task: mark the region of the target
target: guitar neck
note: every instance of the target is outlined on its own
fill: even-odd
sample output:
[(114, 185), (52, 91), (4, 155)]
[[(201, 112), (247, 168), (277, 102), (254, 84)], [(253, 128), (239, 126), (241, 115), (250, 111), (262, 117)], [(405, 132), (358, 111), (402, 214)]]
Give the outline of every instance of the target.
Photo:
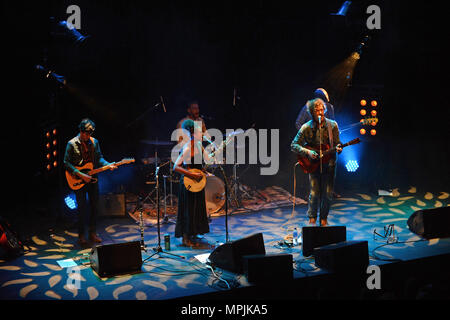
[[(331, 148), (327, 150), (322, 153), (324, 155), (326, 155), (332, 152), (335, 152), (336, 151), (336, 147), (332, 147), (334, 148)], [(344, 143), (346, 144), (341, 144), (341, 148), (343, 148), (350, 145), (350, 143)]]
[[(100, 168), (94, 169), (89, 172), (91, 176), (92, 175), (97, 174), (110, 169), (109, 165), (101, 167)], [(116, 162), (110, 163), (118, 166), (122, 165), (125, 163), (122, 161), (118, 162)]]
[[(223, 141), (219, 147), (211, 153), (213, 158), (214, 156), (215, 158), (215, 154), (223, 149), (226, 144), (226, 140), (224, 141)], [(213, 163), (209, 164), (205, 164), (204, 169), (208, 169), (210, 165), (211, 165), (215, 164)]]
[[(108, 166), (104, 166), (96, 169), (91, 170), (89, 173), (91, 175), (97, 174), (107, 170), (109, 169), (109, 164)], [(118, 165), (117, 163), (116, 165)]]

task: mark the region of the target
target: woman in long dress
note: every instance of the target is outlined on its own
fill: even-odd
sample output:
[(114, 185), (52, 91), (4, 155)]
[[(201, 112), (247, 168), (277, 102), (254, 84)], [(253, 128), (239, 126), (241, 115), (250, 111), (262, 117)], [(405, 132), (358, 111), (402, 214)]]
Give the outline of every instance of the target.
[(200, 173), (191, 172), (187, 169), (195, 168), (201, 170), (203, 166), (201, 159), (208, 156), (202, 145), (202, 130), (195, 130), (199, 129), (193, 120), (185, 120), (182, 125), (182, 129), (186, 130), (189, 135), (189, 141), (185, 143), (174, 165), (173, 170), (181, 174), (179, 190), (178, 208), (177, 219), (175, 230), (175, 237), (182, 237), (182, 245), (197, 248), (204, 246), (200, 243), (196, 242), (196, 237), (209, 232), (209, 223), (206, 210), (205, 191), (204, 189), (198, 192), (192, 192), (187, 190), (182, 182), (185, 176), (198, 181), (204, 176)]

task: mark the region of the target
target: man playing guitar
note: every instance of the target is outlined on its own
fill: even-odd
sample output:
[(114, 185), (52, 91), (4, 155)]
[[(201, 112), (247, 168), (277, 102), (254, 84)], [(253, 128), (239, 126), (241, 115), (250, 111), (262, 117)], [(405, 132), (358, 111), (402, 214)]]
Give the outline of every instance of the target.
[(317, 98), (307, 102), (308, 110), (313, 119), (304, 124), (300, 129), (291, 144), (291, 150), (301, 156), (306, 157), (311, 161), (319, 161), (319, 167), (314, 171), (309, 173), (310, 191), (307, 214), (309, 218), (310, 225), (316, 225), (317, 213), (320, 205), (320, 226), (326, 226), (330, 205), (333, 198), (333, 194), (337, 157), (334, 151), (326, 162), (322, 157), (323, 152), (334, 147), (338, 154), (342, 151), (338, 126), (335, 121), (325, 118), (324, 113), (324, 100)]
[(99, 197), (99, 190), (98, 183), (91, 183), (95, 178), (86, 173), (84, 173), (76, 168), (87, 163), (92, 163), (94, 167), (103, 166), (109, 166), (109, 169), (113, 170), (117, 168), (116, 164), (107, 162), (103, 157), (100, 148), (98, 140), (92, 137), (95, 127), (95, 123), (91, 120), (86, 118), (81, 121), (79, 125), (79, 134), (68, 142), (66, 148), (64, 158), (64, 164), (67, 171), (81, 179), (86, 184), (80, 189), (74, 190), (79, 211), (78, 220), (78, 241), (81, 246), (87, 245), (85, 234), (85, 221), (87, 213), (87, 201), (86, 196), (88, 195), (91, 208), (91, 212), (89, 216), (89, 239), (94, 243), (100, 243), (102, 240), (96, 235), (96, 229), (97, 205)]

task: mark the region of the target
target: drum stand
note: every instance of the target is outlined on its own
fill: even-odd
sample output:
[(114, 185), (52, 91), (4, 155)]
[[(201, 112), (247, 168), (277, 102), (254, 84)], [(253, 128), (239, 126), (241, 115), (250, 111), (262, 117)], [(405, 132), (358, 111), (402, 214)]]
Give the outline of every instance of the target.
[(231, 197), (230, 202), (234, 202), (235, 204), (234, 209), (233, 207), (233, 212), (240, 208), (247, 209), (245, 210), (250, 210), (242, 205), (242, 195), (240, 194), (244, 193), (247, 197), (251, 199), (252, 198), (250, 194), (246, 191), (242, 189), (237, 172), (237, 168), (238, 164), (234, 164), (233, 167), (233, 175), (231, 179), (230, 189), (231, 191)]
[(157, 167), (156, 170), (155, 175), (156, 181), (156, 185), (155, 187), (157, 195), (157, 227), (158, 239), (158, 243), (157, 247), (153, 248), (154, 253), (145, 259), (144, 258), (143, 263), (154, 256), (155, 255), (161, 253), (163, 253), (175, 256), (180, 258), (185, 259), (185, 257), (171, 253), (163, 251), (161, 247), (160, 223), (160, 216), (159, 195), (159, 183), (158, 172), (160, 167)]
[[(163, 166), (167, 164), (169, 164), (169, 175), (163, 175), (164, 181), (164, 219), (163, 217), (164, 223), (168, 221), (167, 212), (167, 208), (168, 198), (170, 201), (169, 207), (172, 208), (174, 207), (174, 199), (175, 195), (173, 193), (173, 184), (174, 180), (173, 176), (174, 176), (172, 169), (171, 160), (169, 160), (169, 161), (162, 165)], [(169, 181), (169, 194), (167, 194), (167, 188), (166, 183), (168, 179)]]

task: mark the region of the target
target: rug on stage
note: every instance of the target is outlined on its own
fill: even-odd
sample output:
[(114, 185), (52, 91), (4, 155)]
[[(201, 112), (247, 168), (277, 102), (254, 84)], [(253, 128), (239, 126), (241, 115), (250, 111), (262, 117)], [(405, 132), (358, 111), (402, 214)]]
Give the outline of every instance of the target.
[[(272, 209), (293, 206), (293, 195), (279, 186), (274, 186), (268, 187), (262, 190), (255, 190), (242, 184), (237, 192), (239, 197), (237, 202), (233, 192), (231, 194), (229, 200), (228, 214), (238, 214), (254, 212), (267, 209)], [(173, 196), (171, 199), (169, 195), (165, 203), (162, 198), (159, 205), (160, 211), (160, 219), (176, 220), (177, 210), (177, 197)], [(157, 223), (157, 205), (155, 199), (149, 199), (142, 204), (142, 217), (144, 225), (153, 225)], [(136, 222), (140, 222), (140, 211), (137, 205), (137, 197), (134, 195), (127, 195), (127, 202), (126, 207), (128, 213)], [(224, 200), (219, 203), (207, 203), (207, 207), (210, 208), (208, 214), (212, 217), (225, 215), (225, 211)], [(295, 205), (307, 204), (307, 202), (299, 197), (295, 197)]]
[[(13, 259), (0, 259), (0, 300), (161, 300), (215, 292), (248, 286), (245, 275), (229, 273), (218, 269), (212, 272), (210, 268), (199, 260), (198, 256), (212, 253), (209, 249), (195, 249), (181, 246), (181, 239), (174, 237), (175, 224), (169, 222), (161, 225), (161, 235), (169, 234), (171, 238), (170, 254), (183, 255), (184, 259), (164, 254), (151, 256), (158, 242), (158, 227), (146, 226), (144, 230), (146, 252), (142, 252), (142, 271), (136, 274), (126, 274), (103, 278), (98, 276), (89, 264), (90, 248), (82, 249), (76, 244), (77, 236), (76, 230), (63, 228), (41, 233), (31, 232), (25, 254)], [(424, 239), (409, 230), (407, 224), (408, 217), (417, 210), (450, 206), (450, 194), (446, 192), (421, 191), (413, 187), (405, 190), (395, 189), (390, 197), (371, 194), (351, 193), (333, 201), (329, 218), (330, 225), (345, 225), (347, 229), (347, 240), (368, 240), (370, 264), (381, 264), (401, 260), (405, 261), (450, 252), (450, 239)], [(316, 266), (313, 259), (304, 259), (300, 246), (290, 248), (278, 244), (295, 227), (307, 225), (306, 206), (295, 206), (294, 212), (290, 207), (263, 210), (253, 213), (231, 214), (228, 219), (228, 230), (231, 241), (256, 233), (263, 232), (266, 251), (270, 254), (291, 253), (295, 262), (295, 276), (313, 276), (325, 272)], [(132, 218), (100, 219), (97, 229), (105, 244), (120, 243), (141, 240), (139, 226)], [(204, 240), (210, 243), (224, 242), (226, 232), (225, 215), (211, 218), (209, 233), (204, 235)], [(383, 228), (388, 225), (395, 226), (395, 236), (400, 239), (398, 243), (389, 243), (389, 239), (374, 236), (375, 229), (382, 235)], [(76, 267), (60, 266), (63, 261), (76, 262)], [(268, 188), (278, 194), (283, 194), (279, 189)]]

